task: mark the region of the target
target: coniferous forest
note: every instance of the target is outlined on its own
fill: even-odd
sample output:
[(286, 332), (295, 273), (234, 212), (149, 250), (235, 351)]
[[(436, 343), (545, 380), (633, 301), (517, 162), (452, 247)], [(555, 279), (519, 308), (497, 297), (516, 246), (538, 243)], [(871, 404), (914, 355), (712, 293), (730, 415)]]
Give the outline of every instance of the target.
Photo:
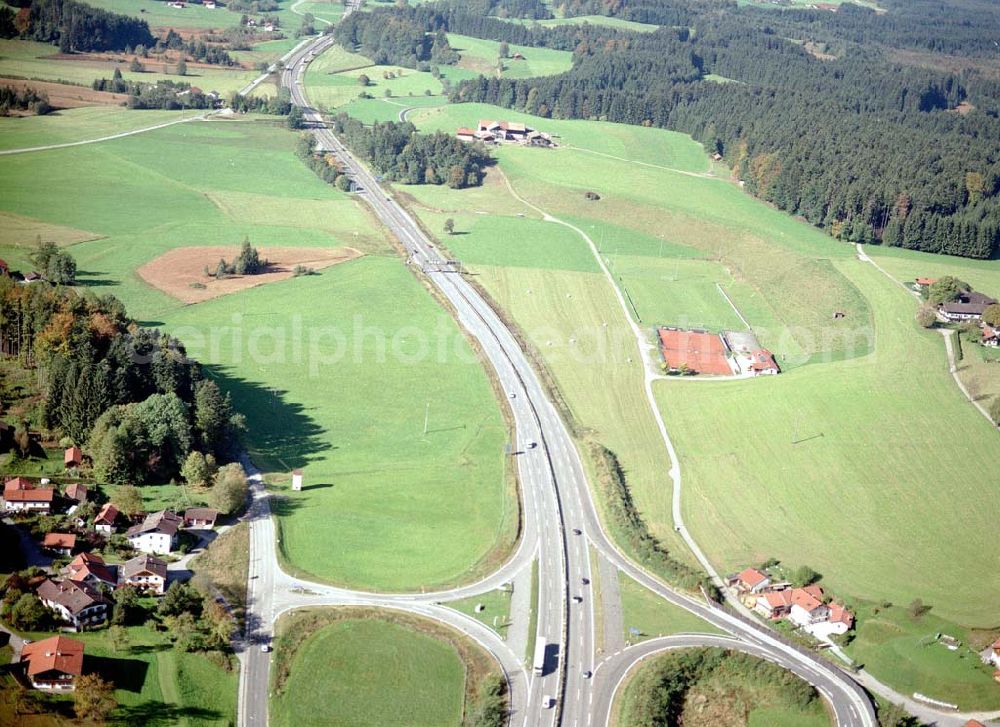
[[(495, 5), (443, 2), (354, 14), (334, 32), (341, 44), (375, 52), (387, 62), (412, 65), (422, 58), (406, 40), (425, 36), (425, 45), (451, 32), (524, 45), (573, 50), (573, 68), (564, 74), (541, 78), (515, 79), (480, 76), (452, 88), (452, 101), (492, 103), (544, 117), (598, 119), (685, 131), (725, 157), (750, 192), (842, 239), (981, 258), (1000, 254), (1000, 85), (994, 72), (999, 50), (991, 39), (1000, 36), (1000, 8), (982, 0), (956, 0), (944, 11), (932, 0), (890, 1), (884, 14), (847, 3), (837, 11), (740, 7), (722, 0), (566, 0), (564, 14), (599, 14), (664, 25), (654, 33), (638, 33), (592, 25), (539, 26), (511, 23), (496, 17)], [(390, 21), (399, 33), (380, 33)], [(951, 54), (946, 65), (940, 53)]]

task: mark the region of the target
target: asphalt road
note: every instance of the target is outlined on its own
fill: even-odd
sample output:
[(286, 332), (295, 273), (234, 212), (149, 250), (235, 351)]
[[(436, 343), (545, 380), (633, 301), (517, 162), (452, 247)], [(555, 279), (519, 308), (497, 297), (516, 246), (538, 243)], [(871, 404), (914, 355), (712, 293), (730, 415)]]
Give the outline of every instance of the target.
[[(517, 462), (523, 496), (525, 527), (520, 547), (508, 564), (476, 584), (431, 594), (370, 594), (306, 582), (283, 573), (275, 557), (275, 535), (266, 493), (257, 474), (253, 473), (253, 504), (247, 515), (251, 533), (247, 638), (241, 653), (240, 724), (263, 725), (267, 720), (270, 654), (260, 647), (271, 642), (274, 619), (287, 610), (310, 605), (351, 605), (401, 609), (434, 618), (461, 630), (491, 652), (505, 671), (511, 691), (512, 723), (527, 725), (601, 725), (610, 710), (616, 684), (609, 683), (612, 674), (643, 657), (650, 646), (634, 647), (596, 661), (593, 602), (588, 586), (593, 577), (588, 543), (592, 543), (611, 563), (658, 594), (742, 639), (743, 646), (797, 671), (828, 697), (842, 725), (874, 725), (874, 715), (867, 697), (846, 674), (816, 658), (785, 645), (760, 626), (743, 621), (713, 606), (674, 591), (621, 555), (601, 527), (579, 455), (567, 429), (510, 330), (479, 294), (438, 252), (405, 210), (385, 194), (372, 174), (350, 154), (309, 106), (302, 80), (307, 64), (333, 42), (328, 36), (298, 46), (286, 56), (281, 82), (290, 90), (293, 102), (302, 107), (322, 148), (337, 155), (363, 197), (407, 250), (410, 264), (418, 266), (446, 298), (463, 328), (476, 338), (506, 392), (515, 421)], [(521, 654), (516, 654), (491, 629), (440, 603), (482, 593), (507, 583), (537, 557), (539, 568), (538, 624), (536, 637), (550, 644), (543, 675), (528, 674)], [(689, 645), (711, 645), (718, 636), (689, 636)]]
[[(449, 266), (405, 210), (384, 192), (370, 172), (355, 159), (323, 123), (322, 117), (310, 108), (303, 83), (306, 65), (333, 42), (324, 36), (289, 56), (283, 75), (283, 84), (290, 89), (293, 102), (302, 107), (322, 148), (335, 154), (359, 188), (358, 192), (405, 247), (413, 265), (418, 265), (448, 300), (463, 327), (478, 340), (504, 388), (515, 396), (510, 400), (518, 434), (519, 466), (527, 520), (537, 529), (540, 577), (538, 637), (556, 646), (548, 661), (546, 675), (530, 679), (526, 704), (513, 703), (526, 724), (590, 725), (597, 714), (606, 714), (611, 704), (593, 686), (602, 679), (586, 679), (583, 672), (595, 670), (593, 602), (582, 579), (592, 579), (588, 540), (616, 566), (664, 598), (735, 635), (771, 658), (794, 666), (829, 699), (842, 725), (875, 725), (874, 713), (869, 699), (846, 673), (809, 654), (788, 646), (759, 625), (745, 622), (718, 608), (671, 590), (622, 555), (601, 528), (580, 458), (567, 429), (511, 332), (475, 289)], [(551, 712), (541, 703), (544, 695), (552, 695), (558, 703)]]

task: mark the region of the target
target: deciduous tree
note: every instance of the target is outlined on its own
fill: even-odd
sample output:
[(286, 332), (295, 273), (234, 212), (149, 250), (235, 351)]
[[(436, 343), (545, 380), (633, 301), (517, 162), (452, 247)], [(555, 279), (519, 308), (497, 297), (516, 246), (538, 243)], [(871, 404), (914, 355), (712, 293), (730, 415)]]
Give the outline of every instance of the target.
[(78, 718), (102, 723), (117, 707), (118, 703), (114, 695), (114, 685), (103, 679), (97, 674), (84, 674), (77, 679), (74, 695), (74, 712)]

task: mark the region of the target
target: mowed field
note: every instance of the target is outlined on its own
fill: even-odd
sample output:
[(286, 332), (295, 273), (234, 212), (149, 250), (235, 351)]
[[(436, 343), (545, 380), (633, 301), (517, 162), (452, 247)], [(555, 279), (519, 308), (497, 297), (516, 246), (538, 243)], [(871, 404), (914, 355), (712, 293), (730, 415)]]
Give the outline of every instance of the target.
[[(128, 62), (80, 58), (56, 58), (59, 49), (54, 45), (16, 40), (0, 40), (0, 75), (18, 78), (65, 82), (90, 87), (94, 80), (112, 77), (116, 69), (120, 70), (125, 80), (152, 83), (164, 80), (189, 83), (205, 90), (214, 90), (226, 95), (243, 87), (258, 75), (255, 70), (251, 70), (216, 67), (189, 66), (189, 72), (183, 77), (170, 73), (148, 72), (136, 73), (128, 70)], [(149, 1), (153, 4), (165, 7), (165, 3)]]
[[(21, 266), (37, 234), (55, 229), (64, 237), (100, 238), (72, 245), (82, 283), (94, 292), (119, 295), (135, 318), (176, 333), (248, 415), (250, 450), (263, 468), (283, 473), (305, 466), (308, 488), (278, 507), (283, 531), (282, 551), (292, 569), (355, 586), (399, 590), (455, 582), (504, 553), (516, 530), (516, 503), (504, 476), (505, 428), (484, 370), (458, 328), (404, 266), (365, 209), (352, 198), (319, 181), (292, 153), (296, 137), (275, 121), (249, 120), (185, 124), (107, 143), (0, 158), (0, 211), (18, 216), (20, 234), (0, 249), (0, 257)], [(150, 286), (137, 276), (136, 269), (169, 250), (200, 245), (237, 245), (246, 236), (267, 256), (269, 247), (356, 248), (368, 257), (323, 270), (320, 275), (295, 278), (187, 306)]]
[[(509, 57), (503, 60), (503, 69), (499, 75), (508, 78), (528, 78), (558, 74), (570, 70), (572, 63), (572, 52), (552, 49), (522, 46), (510, 44), (509, 49)], [(454, 80), (461, 80), (465, 77), (473, 78), (479, 75), (496, 76), (498, 71), (500, 42), (451, 33), (448, 36), (450, 46), (461, 55), (461, 59), (456, 67), (470, 73), (457, 75)], [(520, 54), (524, 58), (514, 59), (515, 54)], [(447, 76), (450, 69), (445, 67), (444, 71)]]
[(169, 122), (196, 117), (204, 114), (205, 110), (167, 111), (130, 111), (116, 107), (91, 106), (64, 110), (43, 116), (30, 116), (6, 119), (0, 126), (0, 150), (19, 149), (52, 144), (68, 143), (89, 140), (150, 127)]
[(655, 389), (681, 459), (685, 520), (711, 559), (727, 571), (774, 556), (791, 566), (806, 564), (824, 574), (824, 583), (848, 597), (888, 600), (903, 604), (920, 597), (940, 616), (970, 626), (995, 627), (1000, 583), (989, 575), (981, 554), (990, 548), (990, 525), (1000, 508), (994, 466), (997, 433), (961, 396), (948, 373), (940, 335), (919, 330), (913, 320), (913, 301), (872, 266), (846, 260), (837, 267), (864, 291), (875, 313), (875, 351), (866, 357), (800, 369), (770, 379), (696, 386), (666, 381)]
[[(733, 382), (670, 382), (657, 385), (660, 406), (680, 454), (687, 524), (722, 570), (773, 557), (819, 569), (830, 586), (849, 597), (906, 602), (919, 595), (944, 618), (972, 625), (993, 625), (999, 592), (987, 579), (981, 556), (1000, 496), (991, 484), (995, 431), (969, 407), (948, 376), (941, 337), (914, 328), (914, 300), (874, 269), (857, 262), (853, 249), (750, 198), (732, 184), (709, 175), (703, 151), (686, 137), (661, 131), (604, 124), (533, 119), (491, 107), (460, 105), (412, 112), (411, 119), (425, 128), (448, 128), (478, 117), (512, 118), (558, 134), (563, 149), (499, 148), (499, 167), (519, 194), (590, 235), (635, 303), (644, 327), (668, 321), (734, 326), (734, 311), (722, 297), (711, 295), (717, 283), (725, 289), (787, 372), (775, 379)], [(503, 195), (501, 182), (486, 190), (407, 190), (419, 203), (415, 208), (433, 232), (452, 216), (461, 235), (438, 237), (479, 275), (477, 279), (523, 328), (552, 371), (582, 430), (619, 453), (640, 509), (654, 531), (671, 544), (670, 492), (665, 453), (643, 400), (636, 350), (607, 280), (593, 272), (570, 230), (540, 221), (538, 213)], [(970, 527), (971, 516), (977, 531), (946, 549), (939, 547)], [(586, 200), (586, 189), (600, 193), (600, 201)]]
[(500, 676), (496, 661), (475, 642), (449, 627), (426, 618), (397, 611), (360, 608), (319, 608), (298, 610), (282, 615), (276, 626), (275, 657), (271, 672), (270, 722), (280, 725), (327, 724), (355, 726), (401, 724), (418, 726), (459, 725), (475, 707), (480, 688), (488, 678)]

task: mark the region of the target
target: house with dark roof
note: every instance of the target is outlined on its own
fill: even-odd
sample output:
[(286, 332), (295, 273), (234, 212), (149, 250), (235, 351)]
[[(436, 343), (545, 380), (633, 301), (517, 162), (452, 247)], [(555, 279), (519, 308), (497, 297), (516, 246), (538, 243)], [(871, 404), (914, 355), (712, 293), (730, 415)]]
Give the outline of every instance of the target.
[(63, 572), (72, 580), (89, 584), (95, 586), (105, 586), (111, 588), (115, 588), (119, 582), (113, 566), (107, 565), (103, 558), (96, 554), (84, 552), (77, 555), (68, 565)]
[(107, 619), (111, 603), (99, 590), (90, 584), (69, 579), (58, 581), (48, 579), (37, 588), (37, 593), (42, 602), (62, 619), (78, 630), (104, 623)]
[(65, 497), (69, 500), (75, 501), (76, 503), (81, 504), (87, 501), (89, 495), (89, 491), (86, 485), (77, 483), (68, 485), (65, 491)]
[(26, 672), (29, 680), (34, 688), (43, 690), (62, 691), (70, 691), (75, 688), (76, 680), (83, 672), (84, 646), (83, 642), (60, 635), (23, 645), (19, 661), (26, 665)]
[(71, 555), (73, 550), (76, 546), (77, 535), (69, 533), (50, 532), (45, 534), (42, 543), (42, 547), (50, 551), (58, 554), (67, 556)]
[(170, 553), (177, 546), (177, 533), (183, 523), (183, 519), (173, 512), (165, 510), (147, 515), (143, 522), (128, 529), (126, 533), (126, 537), (132, 546), (141, 552), (154, 554), (159, 553)]
[(219, 512), (213, 508), (195, 507), (186, 509), (183, 516), (184, 528), (189, 529), (210, 529), (214, 528)]
[(955, 300), (943, 303), (938, 306), (939, 315), (948, 321), (957, 322), (980, 319), (984, 310), (990, 305), (995, 304), (996, 300), (984, 294), (974, 291), (965, 291), (960, 293)]
[(161, 595), (165, 592), (168, 570), (165, 562), (153, 556), (144, 554), (131, 559), (122, 565), (120, 569), (120, 586), (131, 586), (141, 591), (156, 595)]

